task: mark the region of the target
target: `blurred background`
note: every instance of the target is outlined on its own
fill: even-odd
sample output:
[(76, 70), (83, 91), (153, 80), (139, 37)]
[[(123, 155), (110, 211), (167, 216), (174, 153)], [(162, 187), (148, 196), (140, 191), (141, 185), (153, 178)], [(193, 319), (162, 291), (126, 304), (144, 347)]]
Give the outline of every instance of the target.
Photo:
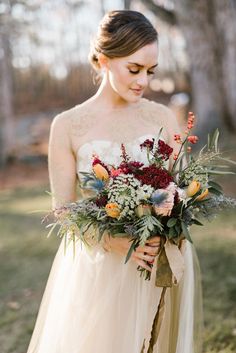
[[(175, 112), (181, 126), (185, 123), (188, 111), (194, 111), (197, 118), (196, 134), (200, 135), (200, 145), (208, 133), (218, 127), (220, 131), (220, 145), (232, 159), (236, 160), (236, 0), (177, 0), (18, 0), (1, 0), (0, 6), (0, 217), (0, 353), (25, 353), (31, 335), (37, 312), (52, 262), (60, 240), (54, 236), (46, 240), (47, 229), (40, 223), (43, 216), (51, 207), (48, 182), (47, 159), (48, 140), (50, 124), (55, 115), (82, 102), (95, 93), (98, 87), (94, 82), (92, 69), (87, 59), (91, 39), (96, 32), (100, 20), (107, 11), (126, 8), (139, 11), (146, 15), (158, 30), (160, 51), (158, 69), (144, 95), (148, 98), (167, 105)], [(235, 211), (228, 211), (202, 229), (193, 229), (195, 245), (198, 251), (203, 277), (204, 309), (205, 314), (204, 353), (226, 352), (236, 352), (236, 279), (235, 272), (236, 226)], [(219, 177), (227, 196), (236, 196), (235, 176)], [(29, 213), (36, 210), (42, 211), (37, 213)]]

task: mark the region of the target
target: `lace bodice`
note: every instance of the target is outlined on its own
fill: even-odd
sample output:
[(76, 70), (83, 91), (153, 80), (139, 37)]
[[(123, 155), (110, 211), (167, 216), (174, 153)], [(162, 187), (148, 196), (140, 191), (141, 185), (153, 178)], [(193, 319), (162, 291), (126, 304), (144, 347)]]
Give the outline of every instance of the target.
[[(89, 111), (88, 106), (83, 104), (72, 108), (56, 116), (51, 126), (49, 144), (49, 154), (48, 158), (49, 174), (52, 197), (52, 204), (54, 208), (77, 199), (77, 181), (80, 171), (91, 171), (91, 158), (93, 153), (97, 154), (104, 163), (117, 165), (121, 161), (120, 156), (121, 152), (120, 147), (122, 141), (125, 145), (128, 153), (132, 159), (147, 163), (146, 157), (146, 153), (141, 151), (139, 146), (146, 138), (150, 139), (157, 136), (159, 129), (163, 126), (162, 138), (174, 148), (180, 147), (175, 145), (173, 135), (180, 132), (175, 116), (170, 109), (160, 104), (143, 99), (135, 108), (126, 112), (127, 116), (119, 116), (118, 110), (114, 116), (109, 115), (110, 120), (103, 119), (102, 111), (93, 110)], [(131, 120), (130, 116), (136, 118)]]
[[(77, 172), (79, 175), (79, 171), (91, 171), (91, 162), (93, 154), (97, 154), (102, 161), (107, 164), (112, 164), (117, 165), (120, 163), (121, 147), (120, 149), (121, 144), (115, 141), (103, 140), (94, 140), (84, 144), (78, 149), (77, 154)], [(137, 138), (132, 141), (125, 143), (125, 147), (127, 152), (130, 157), (134, 160), (140, 161), (146, 165), (148, 163), (146, 154), (144, 151), (142, 152), (139, 145), (146, 139), (151, 139), (156, 137), (151, 134), (146, 134)]]

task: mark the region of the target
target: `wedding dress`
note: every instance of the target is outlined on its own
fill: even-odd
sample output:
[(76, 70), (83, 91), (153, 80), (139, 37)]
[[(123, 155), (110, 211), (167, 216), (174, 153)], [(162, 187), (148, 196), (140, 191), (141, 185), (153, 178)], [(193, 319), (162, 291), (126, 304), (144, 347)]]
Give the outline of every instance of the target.
[[(73, 248), (70, 244), (64, 254), (64, 242), (62, 238), (54, 260), (43, 296), (33, 333), (27, 353), (154, 353), (201, 353), (201, 325), (202, 321), (201, 310), (201, 282), (199, 266), (197, 256), (192, 244), (186, 242), (184, 251), (185, 269), (184, 274), (178, 285), (167, 288), (164, 299), (163, 317), (158, 338), (153, 347), (149, 347), (153, 323), (162, 294), (162, 288), (155, 286), (155, 269), (158, 265), (156, 260), (152, 270), (150, 282), (144, 279), (137, 270), (137, 264), (130, 260), (124, 265), (125, 257), (112, 252), (105, 251), (101, 244), (96, 242), (89, 251), (80, 241), (76, 243), (75, 257), (73, 260)], [(103, 139), (95, 139), (81, 145), (77, 152), (77, 173), (90, 170), (92, 153), (96, 153), (106, 163), (118, 164), (120, 160), (120, 146), (119, 142)], [(145, 134), (126, 143), (127, 152), (134, 159), (145, 161), (144, 153), (140, 153), (139, 144), (147, 138), (151, 138), (154, 134)]]

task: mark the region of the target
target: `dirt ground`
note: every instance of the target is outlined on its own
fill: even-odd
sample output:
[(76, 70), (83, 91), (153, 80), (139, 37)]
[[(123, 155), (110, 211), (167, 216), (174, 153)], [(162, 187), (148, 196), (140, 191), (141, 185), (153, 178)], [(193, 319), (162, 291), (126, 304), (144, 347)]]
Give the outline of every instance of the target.
[(24, 187), (34, 187), (49, 183), (48, 175), (47, 162), (42, 162), (33, 164), (29, 164), (17, 162), (10, 164), (5, 168), (0, 170), (0, 190), (12, 189)]

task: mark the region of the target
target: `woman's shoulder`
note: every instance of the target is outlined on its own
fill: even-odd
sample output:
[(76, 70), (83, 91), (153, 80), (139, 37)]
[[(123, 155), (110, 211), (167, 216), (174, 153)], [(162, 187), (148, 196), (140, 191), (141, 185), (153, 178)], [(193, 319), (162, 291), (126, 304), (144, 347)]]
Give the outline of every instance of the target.
[(148, 111), (155, 115), (160, 117), (160, 115), (164, 117), (165, 118), (174, 118), (174, 114), (171, 108), (163, 104), (149, 99), (143, 98), (143, 107)]
[(179, 126), (176, 115), (174, 113), (171, 108), (165, 105), (151, 100), (145, 99), (144, 98), (142, 106), (144, 107), (143, 112), (143, 117), (147, 122), (147, 120), (154, 126), (159, 126), (159, 128), (163, 128), (162, 135), (166, 141), (170, 141), (170, 139), (175, 133), (179, 133)]
[(84, 103), (79, 104), (65, 110), (59, 113), (53, 118), (52, 123), (52, 124), (67, 125), (74, 119), (76, 118), (79, 119), (79, 117), (84, 115), (86, 112), (87, 111), (86, 106), (87, 105), (85, 101)]
[(88, 117), (91, 115), (92, 105), (89, 100), (88, 100), (84, 102), (67, 109), (59, 113), (54, 117), (52, 121), (51, 128), (53, 130), (62, 130), (66, 131), (71, 135), (73, 135), (76, 131), (76, 134), (80, 134), (79, 133), (83, 134), (85, 129), (88, 124)]

